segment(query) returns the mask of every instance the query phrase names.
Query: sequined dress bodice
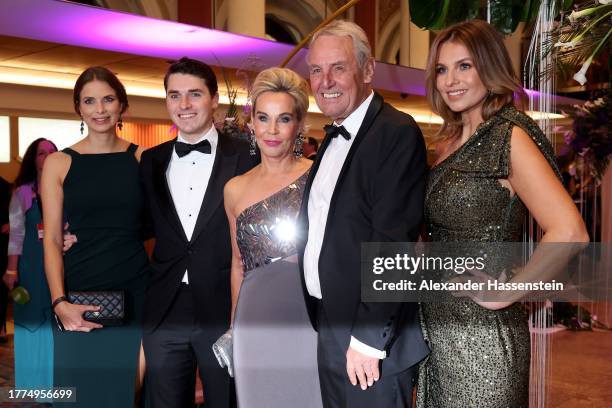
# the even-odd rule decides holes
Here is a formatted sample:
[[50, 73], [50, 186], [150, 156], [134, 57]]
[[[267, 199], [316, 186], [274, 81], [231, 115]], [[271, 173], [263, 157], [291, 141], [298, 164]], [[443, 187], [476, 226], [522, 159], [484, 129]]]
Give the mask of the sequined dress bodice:
[[542, 132], [535, 122], [512, 106], [506, 106], [497, 115], [481, 124], [467, 142], [440, 164], [431, 169], [426, 191], [425, 221], [430, 241], [479, 241], [484, 242], [521, 241], [522, 221], [526, 213], [525, 207], [518, 196], [510, 194], [509, 190], [500, 184], [499, 179], [508, 179], [510, 172], [510, 139], [513, 126], [518, 126], [526, 131], [558, 174], [556, 167], [552, 148]]
[[296, 253], [295, 241], [296, 233], [296, 221], [301, 205], [304, 188], [309, 172], [307, 171], [295, 181], [268, 197], [246, 208], [236, 219], [236, 237], [243, 264], [243, 269], [245, 273], [251, 270], [292, 255]]

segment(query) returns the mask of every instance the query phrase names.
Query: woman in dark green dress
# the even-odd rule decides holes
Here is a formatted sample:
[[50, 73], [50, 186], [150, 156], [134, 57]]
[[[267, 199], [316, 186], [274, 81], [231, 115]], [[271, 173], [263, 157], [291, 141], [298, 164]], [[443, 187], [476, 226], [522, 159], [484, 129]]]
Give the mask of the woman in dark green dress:
[[[541, 242], [583, 242], [589, 239], [580, 215], [560, 182], [551, 146], [535, 122], [513, 106], [513, 94], [524, 95], [500, 35], [486, 22], [474, 20], [450, 27], [438, 34], [430, 52], [427, 70], [428, 99], [433, 110], [445, 119], [440, 133], [445, 137], [438, 146], [436, 163], [431, 170], [426, 191], [425, 216], [428, 237], [431, 241], [452, 242], [488, 242], [521, 241], [521, 230], [526, 211], [530, 211], [545, 233]], [[436, 408], [472, 407], [487, 408], [523, 408], [528, 407], [530, 354], [530, 338], [526, 315], [521, 304], [508, 301], [485, 302], [477, 299], [462, 298], [449, 303], [422, 303], [422, 328], [432, 353], [421, 363], [417, 407]], [[490, 275], [499, 275], [501, 271], [486, 271]]]
[[[76, 403], [66, 403], [71, 407], [132, 407], [134, 403], [141, 338], [141, 310], [148, 273], [146, 255], [141, 238], [141, 219], [143, 200], [140, 188], [138, 162], [140, 151], [137, 146], [117, 137], [115, 128], [128, 105], [125, 89], [113, 73], [103, 67], [92, 67], [83, 72], [76, 82], [74, 93], [75, 109], [88, 126], [88, 135], [76, 144], [49, 157], [45, 164], [42, 181], [42, 190], [45, 230], [44, 245], [46, 270], [55, 314], [64, 326], [64, 331], [54, 330], [55, 360], [54, 380], [56, 386], [76, 388]], [[124, 290], [126, 315], [123, 326], [107, 327], [83, 320], [82, 312], [99, 310], [96, 306], [73, 305], [64, 298], [69, 291], [107, 291]], [[66, 220], [72, 232], [79, 240], [62, 256], [62, 226]]]

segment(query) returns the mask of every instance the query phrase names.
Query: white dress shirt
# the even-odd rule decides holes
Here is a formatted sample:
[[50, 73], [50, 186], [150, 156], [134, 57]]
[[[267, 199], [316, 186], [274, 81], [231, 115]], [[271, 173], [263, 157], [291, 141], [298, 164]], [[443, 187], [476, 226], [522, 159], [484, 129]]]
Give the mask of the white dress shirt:
[[[171, 196], [187, 239], [191, 240], [195, 226], [212, 171], [218, 140], [218, 133], [213, 125], [209, 130], [192, 144], [208, 139], [211, 145], [211, 154], [206, 154], [195, 150], [180, 158], [174, 150], [167, 170], [166, 175]], [[177, 142], [190, 143], [185, 140], [179, 131]], [[185, 271], [182, 282], [189, 283], [187, 270]]]
[[[322, 294], [319, 277], [318, 263], [323, 242], [330, 203], [337, 181], [349, 151], [360, 128], [374, 95], [373, 91], [367, 99], [341, 123], [352, 137], [348, 140], [340, 136], [333, 138], [325, 150], [315, 177], [313, 181], [308, 199], [308, 217], [309, 223], [308, 238], [304, 255], [304, 272], [306, 285], [309, 295], [322, 300]], [[371, 347], [361, 342], [352, 336], [350, 347], [364, 354], [381, 359], [386, 357], [386, 352]]]

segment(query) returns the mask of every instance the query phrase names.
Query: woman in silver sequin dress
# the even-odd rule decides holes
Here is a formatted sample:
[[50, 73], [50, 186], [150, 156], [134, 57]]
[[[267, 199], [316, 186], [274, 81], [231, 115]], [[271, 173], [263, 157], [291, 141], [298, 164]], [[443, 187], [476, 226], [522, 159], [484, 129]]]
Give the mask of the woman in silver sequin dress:
[[[524, 95], [500, 35], [486, 22], [474, 20], [450, 27], [439, 33], [431, 48], [427, 69], [427, 93], [432, 110], [442, 116], [444, 123], [440, 132], [444, 137], [438, 145], [436, 163], [431, 170], [426, 191], [425, 218], [427, 233], [431, 241], [454, 242], [487, 242], [520, 241], [524, 216], [528, 210], [545, 232], [541, 242], [581, 242], [589, 241], [583, 222], [571, 199], [562, 186], [551, 146], [535, 122], [513, 106], [513, 94]], [[474, 407], [483, 408], [523, 408], [528, 406], [530, 351], [530, 338], [526, 315], [521, 304], [509, 301], [485, 302], [475, 299], [463, 298], [446, 303], [422, 303], [422, 328], [432, 352], [420, 366], [417, 407], [436, 408]], [[497, 271], [486, 271], [492, 276]]]
[[316, 360], [316, 335], [309, 322], [303, 297], [295, 253], [296, 220], [301, 204], [303, 190], [312, 161], [300, 157], [304, 119], [308, 105], [308, 87], [304, 79], [290, 69], [272, 68], [260, 73], [255, 80], [252, 91], [252, 148], [258, 147], [261, 154], [261, 163], [245, 174], [231, 179], [225, 187], [224, 198], [232, 239], [232, 251], [233, 359], [239, 408], [258, 407], [277, 408], [294, 407], [315, 408], [321, 406]]

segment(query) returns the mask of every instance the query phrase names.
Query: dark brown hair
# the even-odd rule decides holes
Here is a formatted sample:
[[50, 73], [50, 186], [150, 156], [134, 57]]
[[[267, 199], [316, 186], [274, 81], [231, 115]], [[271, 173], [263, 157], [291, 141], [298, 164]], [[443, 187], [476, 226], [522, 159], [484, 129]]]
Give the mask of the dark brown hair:
[[84, 86], [88, 83], [97, 80], [105, 82], [114, 90], [121, 105], [121, 113], [124, 113], [127, 109], [129, 105], [127, 95], [125, 88], [115, 74], [105, 67], [97, 66], [90, 67], [81, 73], [74, 86], [73, 97], [74, 108], [77, 114], [80, 116], [79, 106], [81, 93]]
[[512, 66], [511, 60], [502, 37], [493, 26], [481, 20], [473, 20], [453, 25], [441, 31], [436, 37], [430, 49], [426, 70], [426, 93], [429, 104], [433, 112], [441, 116], [445, 120], [438, 134], [445, 134], [449, 137], [457, 136], [461, 130], [462, 125], [460, 113], [454, 112], [446, 105], [436, 86], [436, 67], [441, 45], [448, 42], [455, 42], [464, 45], [469, 51], [480, 79], [489, 92], [482, 106], [482, 118], [487, 120], [497, 113], [502, 107], [513, 102], [515, 95], [523, 106], [527, 96]]
[[187, 57], [183, 57], [178, 61], [174, 62], [168, 69], [164, 78], [164, 87], [167, 92], [168, 78], [173, 74], [182, 74], [191, 75], [202, 79], [207, 87], [211, 97], [214, 97], [218, 90], [217, 78], [210, 66], [202, 62]]
[[46, 141], [50, 143], [55, 149], [57, 152], [57, 146], [50, 140], [43, 138], [38, 138], [31, 143], [26, 150], [22, 160], [18, 175], [14, 183], [15, 187], [17, 187], [37, 180], [37, 171], [36, 160], [38, 147], [41, 142]]

